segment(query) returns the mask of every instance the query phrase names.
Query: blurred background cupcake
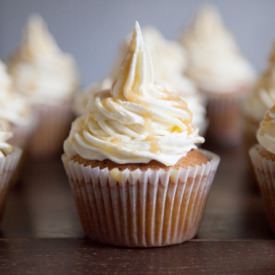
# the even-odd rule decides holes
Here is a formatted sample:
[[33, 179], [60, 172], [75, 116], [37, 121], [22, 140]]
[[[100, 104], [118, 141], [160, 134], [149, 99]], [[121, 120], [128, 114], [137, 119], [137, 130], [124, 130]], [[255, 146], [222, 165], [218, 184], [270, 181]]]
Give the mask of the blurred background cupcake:
[[10, 77], [7, 72], [6, 67], [4, 63], [0, 61], [0, 120], [5, 120], [9, 125], [13, 134], [13, 136], [10, 141], [12, 145], [18, 146], [23, 149], [27, 149], [28, 144], [31, 137], [35, 129], [36, 125], [36, 119], [31, 107], [25, 97], [19, 94], [15, 91]]
[[17, 165], [20, 159], [22, 150], [17, 147], [12, 146], [9, 142], [9, 140], [13, 135], [11, 131], [10, 124], [6, 121], [0, 118], [0, 218], [2, 218], [3, 213], [6, 200], [7, 196], [10, 186], [11, 180], [16, 170]]
[[275, 44], [273, 44], [268, 63], [266, 70], [262, 74], [257, 81], [252, 93], [245, 99], [243, 106], [243, 118], [244, 140], [245, 146], [247, 150], [253, 146], [256, 142], [256, 133], [258, 129], [260, 122], [264, 116], [265, 112], [275, 104]]
[[71, 104], [72, 98], [78, 87], [78, 76], [74, 62], [71, 56], [62, 52], [58, 47], [54, 39], [49, 32], [41, 17], [33, 16], [30, 19], [24, 32], [22, 42], [13, 55], [9, 58], [8, 68], [14, 82], [15, 88], [18, 92], [25, 96], [36, 112], [38, 119], [38, 126], [35, 134], [31, 142], [31, 154], [36, 157], [42, 157], [51, 156], [57, 153], [62, 148], [61, 144], [67, 133], [71, 117]]
[[194, 237], [198, 229], [206, 201], [219, 161], [217, 156], [209, 152], [197, 149], [197, 144], [204, 142], [204, 138], [200, 137], [197, 129], [192, 122], [192, 113], [181, 95], [169, 90], [166, 86], [154, 79], [154, 68], [149, 51], [145, 45], [139, 25], [136, 23], [132, 38], [125, 51], [124, 60], [117, 73], [111, 89], [96, 92], [85, 114], [73, 122], [70, 134], [64, 144], [63, 162], [70, 181], [78, 212], [85, 232], [91, 239], [113, 245], [136, 247], [150, 247], [163, 246], [181, 243]]
[[200, 90], [207, 98], [207, 113], [209, 121], [208, 136], [213, 142], [225, 145], [235, 145], [240, 143], [241, 139], [241, 131], [239, 103], [250, 92], [255, 78], [254, 72], [251, 66], [242, 56], [231, 34], [225, 27], [216, 9], [211, 6], [206, 6], [200, 10], [192, 23], [182, 35], [181, 42], [188, 55], [187, 75], [193, 80]]
[[259, 188], [261, 192], [265, 207], [268, 219], [271, 225], [273, 231], [275, 231], [275, 104], [273, 107], [267, 111], [263, 119], [257, 132], [257, 136], [258, 144], [254, 145], [250, 150], [250, 155], [254, 168], [257, 177]]

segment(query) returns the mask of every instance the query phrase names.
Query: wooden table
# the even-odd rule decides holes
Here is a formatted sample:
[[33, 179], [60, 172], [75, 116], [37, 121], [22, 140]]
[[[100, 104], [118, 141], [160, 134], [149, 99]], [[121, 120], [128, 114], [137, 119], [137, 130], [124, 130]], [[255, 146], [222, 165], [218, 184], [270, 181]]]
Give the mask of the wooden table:
[[262, 202], [252, 183], [246, 177], [247, 172], [244, 163], [244, 152], [239, 148], [225, 151], [215, 151], [221, 155], [222, 159], [207, 205], [204, 217], [197, 238], [184, 244], [165, 248], [145, 249], [124, 249], [105, 246], [93, 243], [85, 238], [81, 229], [65, 174], [60, 160], [46, 161], [31, 161], [27, 163], [20, 181], [10, 193], [2, 225], [2, 237], [0, 241], [0, 274], [91, 274], [239, 274], [275, 274], [275, 240], [269, 228], [263, 212]]

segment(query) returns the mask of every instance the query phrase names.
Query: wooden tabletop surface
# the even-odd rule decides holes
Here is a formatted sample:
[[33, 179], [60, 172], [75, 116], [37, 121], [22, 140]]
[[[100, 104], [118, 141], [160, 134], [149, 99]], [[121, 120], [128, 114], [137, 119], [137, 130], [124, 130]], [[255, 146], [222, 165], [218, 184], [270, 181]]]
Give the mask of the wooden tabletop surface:
[[0, 243], [0, 274], [67, 274], [202, 274], [275, 274], [275, 239], [270, 230], [263, 211], [262, 202], [253, 184], [247, 175], [253, 173], [246, 167], [244, 153], [241, 148], [223, 150], [214, 150], [221, 156], [222, 160], [209, 197], [204, 216], [198, 235], [195, 239], [181, 245], [163, 248], [141, 249], [126, 249], [110, 247], [97, 244], [85, 239], [77, 216], [67, 179], [61, 163], [58, 159], [50, 161], [35, 161], [29, 160], [26, 164], [22, 176], [9, 195], [5, 212], [3, 219]]

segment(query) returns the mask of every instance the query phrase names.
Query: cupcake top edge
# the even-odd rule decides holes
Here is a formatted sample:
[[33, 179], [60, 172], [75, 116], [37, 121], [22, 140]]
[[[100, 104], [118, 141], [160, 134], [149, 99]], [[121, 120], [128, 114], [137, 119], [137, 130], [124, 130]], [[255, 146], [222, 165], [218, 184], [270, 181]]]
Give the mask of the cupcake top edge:
[[274, 42], [270, 53], [267, 66], [265, 70], [258, 79], [252, 92], [245, 101], [243, 106], [245, 114], [257, 122], [261, 121], [266, 111], [272, 107], [275, 102], [275, 42]]
[[77, 119], [73, 123], [69, 136], [64, 144], [64, 152], [71, 157], [78, 155], [87, 160], [103, 160], [108, 159], [116, 163], [148, 163], [153, 159], [167, 166], [171, 166], [193, 149], [196, 148], [196, 144], [204, 142], [203, 138], [198, 135], [198, 130], [192, 126], [192, 114], [181, 96], [176, 95], [166, 88], [154, 81], [154, 74], [151, 57], [144, 42], [140, 26], [136, 23], [125, 57], [111, 89], [96, 93], [90, 102], [87, 113]]
[[26, 99], [22, 96], [14, 91], [12, 82], [11, 78], [6, 69], [6, 65], [0, 60], [0, 120], [5, 120], [12, 125], [19, 126], [27, 126], [32, 120], [31, 116], [32, 114], [32, 110]]
[[26, 96], [27, 96], [30, 102], [37, 103], [53, 102], [57, 100], [63, 100], [71, 96], [74, 91], [78, 88], [78, 75], [75, 63], [72, 57], [68, 54], [61, 51], [54, 38], [50, 33], [46, 24], [40, 16], [31, 16], [24, 31], [21, 43], [15, 52], [10, 56], [8, 63], [8, 69], [13, 79], [17, 91]]
[[13, 150], [13, 146], [8, 143], [8, 140], [12, 137], [12, 133], [9, 128], [9, 124], [5, 121], [4, 120], [0, 120], [0, 158], [2, 158], [6, 156], [12, 152]]
[[218, 11], [215, 7], [208, 5], [205, 6], [198, 12], [190, 26], [185, 31], [180, 39], [183, 46], [187, 52], [188, 58], [187, 74], [191, 77], [202, 91], [217, 93], [227, 93], [238, 92], [244, 88], [249, 89], [251, 85], [253, 85], [255, 78], [255, 73], [252, 67], [241, 54], [235, 41], [231, 33], [225, 27]]
[[257, 139], [260, 145], [266, 149], [268, 151], [274, 154], [275, 154], [275, 105], [273, 105], [273, 107], [268, 110], [265, 114], [263, 120], [261, 121], [260, 126], [257, 132]]

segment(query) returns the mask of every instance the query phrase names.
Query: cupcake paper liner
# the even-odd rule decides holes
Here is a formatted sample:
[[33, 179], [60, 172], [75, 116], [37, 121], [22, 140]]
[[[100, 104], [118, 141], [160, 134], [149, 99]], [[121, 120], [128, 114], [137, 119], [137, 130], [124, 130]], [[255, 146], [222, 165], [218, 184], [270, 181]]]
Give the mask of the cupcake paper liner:
[[137, 169], [133, 171], [126, 169], [122, 170], [114, 169], [110, 170], [106, 168], [102, 169], [89, 167], [69, 159], [64, 154], [62, 158], [69, 179], [80, 218], [86, 235], [96, 241], [113, 245], [132, 247], [153, 247], [164, 246], [181, 243], [194, 237], [197, 232], [211, 184], [219, 163], [219, 157], [207, 151], [203, 151], [209, 160], [206, 164], [187, 168], [162, 170], [154, 170], [150, 169], [144, 170]]
[[20, 159], [22, 152], [22, 150], [18, 148], [15, 148], [13, 152], [7, 156], [2, 158], [0, 158], [0, 217], [2, 217], [3, 212], [6, 199], [10, 184], [11, 181], [15, 170]]
[[255, 121], [254, 121], [250, 118], [249, 118], [245, 115], [243, 115], [243, 138], [245, 149], [246, 147], [248, 152], [249, 150], [249, 149], [257, 143], [256, 135], [259, 125], [259, 123]]
[[12, 145], [17, 146], [23, 150], [27, 148], [29, 143], [32, 136], [35, 131], [37, 125], [37, 121], [36, 118], [32, 118], [34, 119], [30, 119], [28, 124], [26, 125], [14, 125], [12, 128], [13, 136], [11, 140], [10, 141]]
[[232, 94], [220, 95], [210, 96], [208, 100], [207, 109], [207, 113], [209, 124], [207, 134], [209, 140], [223, 146], [234, 146], [240, 144], [241, 140], [241, 123], [240, 106], [241, 98], [234, 93], [234, 95]]
[[[243, 117], [243, 142], [245, 158], [246, 172], [246, 177], [251, 183], [251, 188], [252, 186], [255, 191], [258, 191], [258, 186], [256, 176], [254, 172], [249, 154], [249, 150], [256, 144], [257, 144], [256, 134], [259, 126], [257, 122], [248, 117], [244, 114]], [[250, 172], [253, 171], [252, 173]]]
[[72, 118], [71, 110], [71, 106], [69, 102], [65, 102], [58, 105], [49, 105], [36, 104], [35, 109], [38, 117], [38, 121], [36, 130], [31, 140], [30, 145], [29, 151], [32, 156], [37, 158], [40, 157], [51, 157], [58, 154], [62, 149], [63, 142], [66, 137], [67, 136]]
[[259, 187], [264, 203], [267, 217], [271, 225], [272, 230], [275, 232], [275, 162], [269, 159], [267, 159], [260, 154], [261, 145], [256, 145], [251, 148], [249, 152], [254, 169], [256, 174]]

